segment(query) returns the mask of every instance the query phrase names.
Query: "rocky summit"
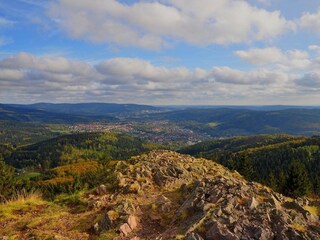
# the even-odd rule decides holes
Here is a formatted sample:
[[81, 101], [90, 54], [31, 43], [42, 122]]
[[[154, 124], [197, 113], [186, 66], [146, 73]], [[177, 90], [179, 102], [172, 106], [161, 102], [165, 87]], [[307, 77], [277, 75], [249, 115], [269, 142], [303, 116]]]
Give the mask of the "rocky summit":
[[92, 223], [91, 230], [91, 236], [102, 236], [106, 239], [126, 240], [153, 239], [219, 240], [258, 239], [262, 240], [275, 239], [320, 239], [320, 223], [315, 209], [319, 206], [319, 202], [308, 199], [294, 199], [283, 196], [260, 184], [248, 182], [236, 172], [232, 172], [218, 164], [208, 160], [184, 155], [169, 151], [153, 151], [147, 154], [132, 158], [128, 161], [112, 161], [111, 166], [110, 176], [106, 184], [99, 185], [96, 190], [86, 194], [90, 208], [95, 210], [98, 216]]

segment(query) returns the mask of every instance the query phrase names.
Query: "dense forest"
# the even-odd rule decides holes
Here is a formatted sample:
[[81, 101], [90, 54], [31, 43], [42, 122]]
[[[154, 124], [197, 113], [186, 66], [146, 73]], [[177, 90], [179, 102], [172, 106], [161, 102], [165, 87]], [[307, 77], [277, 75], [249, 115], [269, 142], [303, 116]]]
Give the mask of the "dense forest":
[[179, 152], [206, 158], [211, 159], [229, 168], [229, 169], [238, 171], [249, 180], [256, 181], [267, 185], [271, 187], [275, 190], [290, 196], [297, 197], [309, 194], [320, 194], [320, 137], [294, 137], [279, 135], [261, 135], [263, 136], [245, 137], [239, 137], [222, 140], [216, 140], [204, 142], [183, 149]]
[[[22, 146], [16, 146], [9, 144], [0, 144], [0, 192], [3, 199], [11, 195], [14, 190], [25, 189], [29, 191], [33, 189], [41, 189], [45, 196], [52, 197], [60, 193], [70, 193], [95, 186], [108, 178], [110, 174], [109, 167], [113, 160], [124, 160], [156, 148], [164, 147], [152, 144], [126, 134], [114, 133], [79, 133], [60, 136], [33, 144]], [[226, 139], [206, 141], [181, 149], [179, 152], [213, 160], [227, 167], [232, 170], [236, 170], [249, 180], [256, 181], [269, 186], [275, 190], [289, 196], [297, 197], [307, 195], [320, 195], [320, 137], [296, 137], [288, 135], [258, 135], [247, 137], [235, 137]]]
[[12, 195], [17, 191], [24, 189], [28, 191], [40, 189], [44, 196], [52, 198], [57, 194], [64, 193], [72, 193], [84, 189], [91, 188], [105, 182], [109, 175], [109, 168], [110, 160], [124, 160], [148, 151], [158, 147], [157, 145], [145, 142], [131, 136], [125, 134], [115, 133], [81, 133], [61, 136], [34, 144], [15, 148], [10, 145], [0, 145], [0, 193], [1, 199], [5, 199]]
[[103, 161], [107, 161], [111, 159], [125, 159], [149, 150], [149, 145], [138, 139], [125, 134], [113, 133], [80, 133], [78, 134], [74, 134], [66, 135], [26, 146], [19, 147], [13, 151], [10, 155], [5, 158], [7, 164], [9, 164], [17, 168], [31, 167], [40, 169], [43, 171], [59, 166], [92, 160]]
[[23, 122], [19, 121], [0, 121], [0, 144], [9, 144], [15, 146], [32, 144], [52, 138], [56, 137], [60, 135], [65, 131], [66, 127], [63, 125], [48, 125], [36, 123]]

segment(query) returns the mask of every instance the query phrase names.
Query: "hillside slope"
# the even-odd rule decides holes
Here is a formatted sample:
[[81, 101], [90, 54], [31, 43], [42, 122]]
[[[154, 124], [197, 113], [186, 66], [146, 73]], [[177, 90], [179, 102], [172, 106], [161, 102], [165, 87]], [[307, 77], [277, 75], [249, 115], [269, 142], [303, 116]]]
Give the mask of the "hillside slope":
[[[231, 172], [220, 165], [208, 160], [194, 158], [190, 156], [168, 151], [155, 151], [124, 161], [113, 161], [109, 163], [110, 173], [103, 183], [96, 190], [83, 194], [76, 204], [68, 210], [48, 203], [42, 203], [34, 207], [33, 218], [25, 217], [31, 212], [27, 210], [12, 212], [6, 215], [0, 210], [0, 235], [10, 237], [14, 239], [27, 239], [31, 237], [45, 239], [114, 239], [118, 240], [159, 239], [213, 240], [220, 239], [320, 239], [320, 228], [317, 210], [320, 203], [316, 201], [309, 201], [305, 199], [294, 200], [283, 196], [262, 185], [246, 181], [236, 172]], [[50, 217], [50, 212], [55, 209], [54, 217]]]
[[257, 181], [270, 186], [277, 191], [294, 196], [298, 196], [310, 193], [320, 194], [320, 137], [295, 137], [283, 135], [259, 135], [261, 136], [243, 137], [238, 137], [220, 140], [212, 140], [193, 145], [180, 150], [181, 153], [190, 154], [194, 156], [203, 157], [213, 160], [231, 169], [235, 169], [245, 176], [247, 179]]
[[46, 111], [46, 109], [37, 108], [33, 108], [23, 105], [14, 105], [0, 104], [0, 121], [12, 121], [23, 122], [46, 123], [66, 124], [77, 123], [86, 123], [94, 121], [112, 121], [116, 119], [111, 116], [103, 115], [95, 116], [76, 114], [71, 114], [64, 112], [56, 112]]
[[271, 111], [265, 111], [241, 109], [222, 108], [220, 109], [189, 109], [156, 114], [150, 117], [154, 119], [170, 120], [183, 125], [196, 131], [202, 131], [207, 133], [214, 137], [219, 137], [244, 135], [267, 134], [283, 133], [295, 135], [304, 135], [308, 136], [315, 135], [320, 133], [320, 109], [290, 109]]
[[110, 133], [81, 133], [65, 135], [54, 138], [30, 145], [19, 147], [12, 152], [12, 154], [6, 157], [5, 161], [9, 164], [17, 168], [30, 167], [37, 167], [40, 165], [43, 170], [48, 169], [62, 165], [92, 160], [103, 161], [107, 161], [111, 159], [126, 159], [146, 151], [151, 150], [141, 140], [125, 134], [108, 132]]

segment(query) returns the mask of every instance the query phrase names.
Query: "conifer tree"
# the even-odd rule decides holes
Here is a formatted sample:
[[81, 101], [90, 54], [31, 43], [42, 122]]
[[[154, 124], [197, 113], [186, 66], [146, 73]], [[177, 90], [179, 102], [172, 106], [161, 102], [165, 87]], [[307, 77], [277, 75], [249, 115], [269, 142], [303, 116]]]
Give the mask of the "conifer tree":
[[291, 164], [289, 168], [288, 177], [285, 187], [285, 191], [289, 196], [296, 197], [300, 197], [305, 195], [309, 193], [310, 191], [310, 186], [311, 186], [309, 177], [306, 169], [304, 163], [303, 165], [300, 161], [294, 160]]

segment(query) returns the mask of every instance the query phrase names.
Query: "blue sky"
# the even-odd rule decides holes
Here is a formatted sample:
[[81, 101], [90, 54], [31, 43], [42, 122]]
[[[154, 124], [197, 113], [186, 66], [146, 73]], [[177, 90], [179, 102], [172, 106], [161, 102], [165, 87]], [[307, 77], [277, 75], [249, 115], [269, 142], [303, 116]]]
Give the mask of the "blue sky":
[[304, 1], [274, 0], [157, 0], [142, 1], [89, 0], [4, 0], [0, 2], [0, 102], [20, 103], [43, 102], [105, 102], [157, 104], [263, 104], [320, 105], [320, 92], [320, 2], [315, 0]]

